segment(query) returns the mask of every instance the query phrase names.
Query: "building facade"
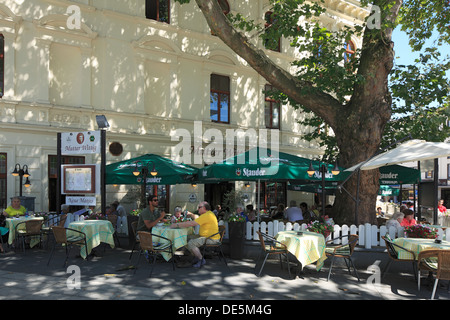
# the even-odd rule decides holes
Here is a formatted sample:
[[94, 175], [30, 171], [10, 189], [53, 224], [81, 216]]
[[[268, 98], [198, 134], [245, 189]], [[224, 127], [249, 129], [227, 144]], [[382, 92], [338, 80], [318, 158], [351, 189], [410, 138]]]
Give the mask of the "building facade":
[[[204, 17], [193, 1], [189, 4], [181, 5], [172, 0], [76, 0], [5, 0], [0, 3], [0, 91], [0, 207], [7, 207], [12, 196], [18, 195], [22, 187], [24, 196], [35, 197], [35, 211], [55, 211], [57, 136], [59, 132], [80, 132], [97, 130], [96, 115], [105, 115], [109, 123], [106, 159], [108, 164], [148, 153], [152, 153], [171, 158], [174, 147], [179, 141], [174, 140], [177, 130], [181, 128], [193, 133], [195, 125], [200, 125], [202, 132], [212, 129], [219, 130], [225, 136], [227, 130], [277, 130], [280, 151], [311, 158], [322, 153], [316, 144], [302, 140], [303, 134], [313, 129], [301, 124], [304, 113], [266, 98], [263, 91], [268, 83], [210, 32]], [[221, 200], [216, 195], [230, 189], [229, 185], [214, 186], [200, 185], [178, 185], [169, 187], [153, 187], [164, 199], [166, 210], [172, 210], [177, 205], [193, 210], [197, 200], [209, 199], [214, 205]], [[323, 18], [323, 24], [331, 28], [337, 28], [362, 22], [368, 11], [359, 7], [356, 0], [326, 0], [330, 13]], [[223, 11], [247, 13], [251, 19], [263, 22], [271, 8], [265, 0], [244, 1], [232, 0], [220, 0]], [[284, 184], [260, 186], [267, 206], [292, 200], [312, 202], [311, 195], [287, 190]], [[118, 199], [129, 211], [137, 207], [139, 187], [107, 185], [107, 204]], [[267, 44], [266, 53], [286, 70], [290, 70], [292, 57], [296, 54], [284, 38], [276, 46]], [[62, 164], [100, 163], [100, 155], [63, 156]], [[28, 167], [30, 187], [19, 186], [19, 179], [11, 175], [17, 165]], [[240, 183], [232, 183], [231, 187], [242, 188], [249, 196], [249, 203], [255, 203], [255, 183], [247, 187]], [[196, 149], [192, 140], [192, 152], [202, 152], [211, 141], [202, 135], [202, 147]], [[349, 49], [361, 46], [359, 39], [352, 39]], [[263, 49], [265, 44], [255, 37], [254, 41]], [[224, 150], [224, 154], [229, 155], [232, 150]]]

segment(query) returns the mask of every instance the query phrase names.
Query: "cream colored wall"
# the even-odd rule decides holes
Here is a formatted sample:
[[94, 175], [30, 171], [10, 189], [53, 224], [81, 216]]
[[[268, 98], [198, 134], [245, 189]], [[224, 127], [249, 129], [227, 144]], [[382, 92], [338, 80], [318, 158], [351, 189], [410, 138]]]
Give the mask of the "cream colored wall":
[[[5, 94], [0, 103], [0, 152], [8, 152], [8, 171], [12, 171], [15, 163], [28, 164], [32, 173], [32, 188], [23, 191], [27, 195], [36, 196], [36, 211], [47, 211], [48, 188], [47, 155], [56, 155], [56, 133], [96, 130], [95, 114], [105, 114], [111, 126], [107, 134], [107, 144], [116, 140], [124, 145], [124, 153], [116, 158], [107, 151], [107, 164], [147, 153], [155, 153], [169, 157], [176, 142], [171, 141], [171, 134], [178, 128], [186, 128], [192, 133], [193, 121], [202, 121], [204, 130], [217, 127], [225, 135], [225, 129], [264, 128], [264, 80], [216, 37], [212, 36], [202, 14], [192, 0], [187, 6], [172, 2], [171, 11], [171, 25], [145, 19], [144, 0], [123, 1], [119, 0], [26, 0], [4, 0], [0, 5], [0, 32], [5, 36]], [[283, 106], [280, 136], [282, 151], [304, 156], [321, 154], [316, 145], [302, 140], [303, 131], [309, 130], [295, 121], [304, 115], [288, 106]], [[229, 125], [214, 124], [209, 121], [209, 80], [211, 72], [231, 77], [231, 113]], [[229, 0], [232, 12], [252, 11], [251, 18], [262, 20], [269, 1], [245, 1]], [[171, 207], [185, 203], [191, 193], [196, 192], [199, 198], [203, 195], [203, 186], [174, 186], [171, 191]], [[81, 29], [71, 30], [67, 26], [67, 7], [76, 4], [81, 10]], [[283, 53], [267, 52], [279, 65], [289, 69], [291, 59], [285, 53], [291, 53], [288, 42], [283, 39]], [[121, 199], [129, 192], [125, 186], [107, 186], [108, 197], [107, 203], [115, 199]], [[8, 178], [8, 198], [18, 193], [18, 179]], [[99, 161], [99, 156], [86, 156], [86, 163]], [[196, 205], [187, 203], [189, 209], [194, 210]], [[132, 202], [124, 204], [132, 209]]]

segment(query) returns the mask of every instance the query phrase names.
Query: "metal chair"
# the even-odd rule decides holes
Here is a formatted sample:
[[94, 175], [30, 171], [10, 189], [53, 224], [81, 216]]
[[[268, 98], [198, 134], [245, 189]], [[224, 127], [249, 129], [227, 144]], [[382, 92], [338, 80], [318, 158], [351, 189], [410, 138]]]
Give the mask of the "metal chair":
[[431, 272], [436, 273], [436, 278], [434, 284], [431, 299], [432, 301], [434, 298], [439, 280], [450, 280], [450, 250], [443, 250], [438, 249], [436, 250], [432, 249], [420, 252], [418, 256], [418, 290], [420, 290], [420, 271], [425, 270]]
[[353, 252], [359, 238], [358, 235], [353, 234], [351, 235], [345, 235], [334, 239], [327, 242], [327, 244], [333, 242], [337, 239], [342, 239], [348, 236], [348, 242], [349, 243], [335, 246], [330, 246], [325, 248], [325, 253], [328, 257], [332, 257], [331, 263], [328, 274], [327, 281], [329, 281], [335, 258], [343, 258], [345, 262], [350, 275], [351, 274], [350, 267], [350, 263], [353, 268], [359, 283], [360, 279], [353, 262], [352, 257]]
[[[42, 244], [42, 231], [41, 229], [43, 224], [43, 220], [28, 220], [19, 223], [16, 225], [15, 230], [17, 242], [18, 245], [22, 243], [23, 250], [25, 253], [25, 239], [28, 238], [35, 237], [39, 236], [39, 242], [41, 246]], [[24, 224], [25, 228], [21, 228]]]
[[[220, 225], [222, 226], [219, 226], [219, 231], [216, 233], [207, 238], [206, 237], [205, 244], [201, 247], [202, 249], [202, 256], [205, 257], [205, 254], [206, 250], [210, 250], [213, 252], [218, 249], [220, 253], [219, 256], [218, 254], [220, 260], [222, 255], [223, 258], [226, 266], [228, 267], [227, 262], [222, 249], [222, 243], [226, 228], [224, 225]], [[208, 239], [210, 239], [219, 234], [220, 238], [218, 244], [217, 242], [213, 243], [208, 243]]]
[[[172, 245], [172, 241], [164, 237], [157, 235], [151, 234], [150, 232], [142, 231], [137, 231], [140, 243], [140, 250], [138, 259], [134, 272], [135, 273], [140, 260], [141, 255], [146, 251], [148, 256], [153, 258], [152, 266], [149, 277], [151, 277], [156, 259], [157, 255], [166, 252], [172, 254], [172, 264], [174, 272], [175, 270], [175, 265]], [[155, 237], [159, 240], [161, 239], [166, 241], [163, 243], [153, 243], [153, 237]]]
[[113, 226], [114, 230], [114, 234], [113, 235], [115, 241], [117, 241], [119, 247], [120, 247], [120, 243], [119, 238], [117, 232], [117, 224], [118, 216], [113, 214], [111, 215], [112, 214], [108, 215], [107, 216], [107, 220], [110, 221]]
[[[65, 228], [61, 226], [53, 226], [51, 230], [52, 230], [55, 238], [55, 242], [51, 251], [47, 265], [48, 266], [53, 255], [54, 250], [57, 244], [64, 245], [66, 252], [66, 256], [65, 261], [63, 266], [66, 266], [70, 251], [73, 245], [83, 245], [87, 250], [87, 242], [85, 233], [74, 229], [69, 228]], [[67, 231], [71, 231], [72, 235], [67, 236]], [[73, 235], [74, 232], [77, 235]], [[87, 256], [86, 259], [87, 261]]]
[[[387, 247], [387, 252], [390, 258], [390, 259], [384, 270], [382, 274], [382, 278], [385, 278], [384, 277], [388, 271], [392, 261], [403, 262], [408, 261], [412, 262], [413, 268], [414, 277], [416, 278], [417, 277], [416, 270], [416, 265], [417, 261], [416, 258], [416, 254], [412, 251], [405, 248], [394, 243], [388, 234], [385, 234], [387, 235], [380, 237], [385, 241], [386, 249]], [[404, 250], [405, 251], [412, 255], [413, 258], [408, 260], [404, 259], [399, 259], [398, 257], [398, 253], [396, 249]]]
[[52, 227], [57, 226], [65, 227], [64, 226], [67, 219], [67, 214], [62, 214], [52, 217], [48, 222], [48, 226], [43, 226], [42, 229], [42, 234], [47, 236], [46, 247], [48, 247], [49, 239], [53, 236], [53, 232], [51, 231]]
[[133, 240], [132, 250], [129, 257], [129, 260], [131, 260], [133, 252], [134, 252], [136, 245], [140, 242], [137, 236], [137, 227], [138, 221], [135, 221], [131, 222], [131, 228], [134, 236], [133, 238], [134, 242]]
[[[257, 231], [257, 232], [262, 250], [258, 258], [257, 263], [264, 252], [265, 257], [261, 267], [257, 276], [260, 276], [268, 257], [271, 255], [279, 255], [281, 268], [282, 268], [282, 260], [281, 256], [285, 254], [287, 266], [288, 268], [289, 278], [291, 278], [290, 268], [289, 263], [289, 253], [287, 249], [286, 245], [278, 241], [273, 237], [264, 233]], [[257, 264], [256, 262], [255, 267], [256, 271]]]

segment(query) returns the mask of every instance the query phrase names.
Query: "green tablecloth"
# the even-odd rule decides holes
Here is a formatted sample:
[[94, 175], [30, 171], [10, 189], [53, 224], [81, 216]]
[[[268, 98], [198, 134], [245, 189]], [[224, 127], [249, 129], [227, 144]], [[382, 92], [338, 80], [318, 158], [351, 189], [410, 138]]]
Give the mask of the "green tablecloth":
[[[394, 243], [411, 251], [416, 254], [416, 259], [418, 258], [418, 254], [422, 251], [429, 249], [441, 249], [450, 250], [450, 242], [446, 241], [442, 241], [440, 244], [436, 243], [434, 239], [410, 238], [398, 238], [393, 240]], [[413, 259], [412, 255], [408, 252], [404, 250], [400, 249], [396, 247], [398, 255], [398, 259], [402, 259], [409, 260]]]
[[[6, 221], [5, 227], [9, 229], [8, 244], [12, 244], [16, 237], [16, 227], [19, 223], [30, 220], [43, 220], [43, 217], [36, 217], [31, 216], [27, 217], [13, 218], [8, 218], [4, 221]], [[32, 237], [30, 241], [30, 246], [31, 248], [35, 246], [35, 245], [39, 243], [39, 237]], [[26, 229], [25, 228], [25, 224], [23, 224], [18, 227], [22, 230]]]
[[[302, 265], [302, 268], [307, 265], [317, 262], [316, 267], [318, 271], [322, 268], [325, 260], [326, 260], [325, 249], [326, 246], [325, 239], [321, 234], [306, 231], [281, 231], [276, 235], [276, 239], [287, 246], [288, 251], [293, 254]], [[299, 232], [303, 233], [299, 236]]]
[[[187, 243], [187, 236], [193, 234], [194, 232], [192, 227], [186, 228], [176, 228], [172, 229], [167, 226], [156, 226], [152, 228], [152, 234], [162, 236], [172, 241], [172, 246], [174, 253], [178, 249], [186, 245]], [[157, 237], [153, 237], [153, 242], [164, 243], [168, 241]], [[168, 253], [163, 252], [162, 255], [165, 260], [169, 261], [172, 256]]]
[[[87, 246], [87, 253], [85, 247], [83, 246], [80, 251], [81, 257], [85, 258], [91, 253], [92, 249], [98, 246], [102, 242], [109, 244], [113, 249], [115, 246], [113, 235], [114, 233], [114, 229], [110, 221], [104, 220], [86, 220], [82, 221], [76, 221], [69, 224], [68, 228], [74, 229], [82, 232], [86, 234]], [[70, 229], [67, 234], [68, 236], [72, 235]], [[74, 236], [78, 236], [76, 233], [72, 232]]]

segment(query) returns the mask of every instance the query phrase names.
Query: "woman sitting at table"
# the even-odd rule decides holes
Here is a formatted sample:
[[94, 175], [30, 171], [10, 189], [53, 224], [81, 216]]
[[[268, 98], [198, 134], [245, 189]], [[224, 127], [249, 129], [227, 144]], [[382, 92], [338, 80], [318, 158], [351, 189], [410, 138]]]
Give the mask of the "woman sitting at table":
[[25, 207], [21, 205], [21, 201], [19, 197], [13, 197], [11, 201], [11, 205], [4, 210], [3, 215], [11, 217], [13, 217], [17, 215], [25, 215], [26, 211], [27, 211]]
[[403, 211], [404, 217], [401, 223], [401, 226], [404, 227], [412, 226], [417, 224], [415, 219], [414, 218], [414, 213], [413, 211], [409, 209], [406, 209]]

